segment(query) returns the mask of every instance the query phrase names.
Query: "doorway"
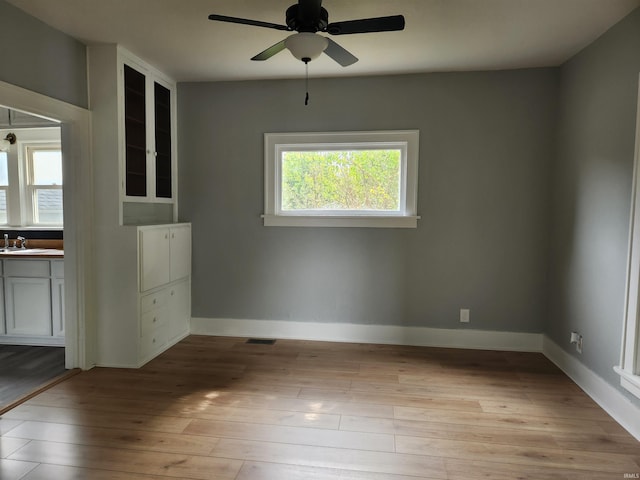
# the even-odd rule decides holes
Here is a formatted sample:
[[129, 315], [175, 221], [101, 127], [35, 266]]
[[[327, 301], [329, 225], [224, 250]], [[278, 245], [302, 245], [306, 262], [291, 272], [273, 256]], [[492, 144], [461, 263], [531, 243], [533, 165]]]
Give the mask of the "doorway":
[[13, 405], [65, 373], [63, 233], [64, 235], [62, 153], [60, 123], [0, 106], [0, 233], [0, 246], [2, 261], [0, 273], [0, 411]]
[[61, 141], [63, 153], [64, 198], [63, 205], [65, 229], [64, 250], [65, 310], [64, 315], [65, 331], [65, 368], [70, 369], [78, 368], [89, 369], [94, 365], [94, 329], [91, 316], [92, 306], [90, 293], [94, 282], [91, 257], [92, 230], [91, 223], [92, 193], [92, 173], [90, 153], [90, 118], [89, 111], [66, 103], [4, 82], [0, 82], [0, 104], [14, 110], [59, 122], [61, 129]]

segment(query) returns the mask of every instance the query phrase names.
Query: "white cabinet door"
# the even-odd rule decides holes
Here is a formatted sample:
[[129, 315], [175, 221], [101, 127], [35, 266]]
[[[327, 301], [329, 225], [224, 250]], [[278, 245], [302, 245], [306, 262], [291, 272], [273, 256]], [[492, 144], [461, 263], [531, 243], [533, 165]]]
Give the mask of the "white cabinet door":
[[5, 282], [5, 298], [7, 335], [29, 335], [52, 336], [51, 311], [51, 286], [49, 278], [6, 277]]
[[190, 297], [190, 284], [189, 280], [184, 280], [169, 287], [169, 315], [168, 334], [170, 340], [183, 335], [189, 331], [189, 327], [191, 314], [190, 308], [191, 304]]
[[170, 253], [169, 228], [153, 228], [149, 229], [140, 230], [140, 291], [146, 291], [170, 282]]
[[65, 317], [64, 300], [64, 279], [58, 278], [53, 278], [51, 281], [52, 316], [52, 324], [53, 336], [58, 337], [64, 337], [65, 335], [64, 321]]
[[187, 224], [182, 226], [170, 227], [170, 280], [173, 281], [189, 276], [191, 272], [191, 228]]

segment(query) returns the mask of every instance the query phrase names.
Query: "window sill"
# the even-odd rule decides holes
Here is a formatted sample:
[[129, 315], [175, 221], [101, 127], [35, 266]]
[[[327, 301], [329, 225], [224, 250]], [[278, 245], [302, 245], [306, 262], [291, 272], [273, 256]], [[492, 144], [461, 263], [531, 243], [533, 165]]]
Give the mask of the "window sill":
[[264, 222], [264, 226], [289, 227], [345, 227], [368, 228], [417, 228], [417, 221], [421, 218], [418, 216], [353, 216], [309, 216], [277, 215], [262, 215]]
[[614, 371], [620, 375], [620, 380], [621, 386], [634, 395], [640, 399], [640, 376], [634, 375], [619, 367], [614, 367]]

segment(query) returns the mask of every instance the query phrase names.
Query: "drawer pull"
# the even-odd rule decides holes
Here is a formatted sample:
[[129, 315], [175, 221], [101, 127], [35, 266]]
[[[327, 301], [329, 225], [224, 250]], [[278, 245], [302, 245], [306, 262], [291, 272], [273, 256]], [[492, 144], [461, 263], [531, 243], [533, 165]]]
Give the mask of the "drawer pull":
[[157, 300], [154, 298], [152, 303], [155, 304], [156, 304]]
[[153, 319], [153, 323], [156, 323], [157, 319], [155, 316]]

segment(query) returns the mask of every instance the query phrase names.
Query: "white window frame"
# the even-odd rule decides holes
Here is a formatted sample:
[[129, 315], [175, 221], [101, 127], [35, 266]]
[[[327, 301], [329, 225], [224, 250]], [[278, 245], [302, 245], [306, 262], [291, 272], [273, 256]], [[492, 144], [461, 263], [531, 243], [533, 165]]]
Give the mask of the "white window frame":
[[23, 217], [28, 226], [36, 227], [61, 227], [63, 223], [44, 222], [40, 221], [36, 222], [36, 202], [35, 197], [38, 189], [47, 189], [63, 191], [63, 184], [57, 185], [47, 185], [35, 184], [34, 179], [33, 153], [39, 151], [61, 151], [61, 144], [49, 142], [31, 142], [24, 145], [24, 149], [26, 173], [25, 191]]
[[[265, 173], [264, 226], [303, 227], [362, 227], [385, 228], [417, 228], [417, 196], [418, 184], [419, 130], [403, 130], [399, 131], [336, 132], [288, 133], [264, 133], [265, 163]], [[401, 153], [400, 205], [398, 211], [364, 211], [352, 210], [344, 211], [324, 210], [302, 211], [284, 211], [281, 207], [282, 194], [281, 189], [282, 181], [281, 164], [282, 152], [287, 151], [360, 150], [371, 150], [373, 149], [399, 149]]]
[[29, 165], [27, 148], [45, 146], [56, 148], [61, 148], [61, 132], [60, 127], [43, 127], [44, 128], [12, 129], [0, 129], [0, 136], [4, 136], [8, 132], [15, 133], [18, 141], [7, 150], [8, 162], [8, 171], [9, 185], [7, 189], [7, 223], [0, 226], [6, 229], [13, 229], [18, 228], [26, 230], [32, 229], [37, 230], [63, 230], [63, 224], [45, 223], [33, 224], [33, 216], [32, 201], [28, 198], [30, 193], [29, 186]]
[[4, 186], [5, 185], [0, 185], [0, 191], [5, 191], [5, 199], [6, 211], [7, 223], [1, 223], [0, 221], [0, 226], [4, 226], [8, 225], [9, 219], [9, 212], [10, 208], [9, 193], [10, 184], [9, 171], [9, 153], [4, 151], [0, 151], [0, 154], [6, 154], [7, 165], [8, 185]]
[[639, 317], [640, 311], [639, 307], [640, 293], [640, 81], [639, 88], [636, 128], [636, 137], [633, 182], [633, 188], [631, 208], [627, 277], [624, 321], [620, 365], [613, 368], [620, 376], [621, 386], [640, 399], [640, 324]]

